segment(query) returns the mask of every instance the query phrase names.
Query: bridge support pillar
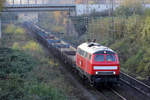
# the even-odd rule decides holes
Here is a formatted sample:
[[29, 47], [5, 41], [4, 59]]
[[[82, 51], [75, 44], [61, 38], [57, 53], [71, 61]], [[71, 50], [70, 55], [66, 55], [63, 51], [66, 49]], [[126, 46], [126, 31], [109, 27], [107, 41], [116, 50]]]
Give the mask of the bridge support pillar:
[[68, 18], [66, 26], [66, 32], [68, 36], [71, 36], [78, 37], [78, 33], [76, 31], [74, 24], [69, 16], [69, 14], [67, 20]]

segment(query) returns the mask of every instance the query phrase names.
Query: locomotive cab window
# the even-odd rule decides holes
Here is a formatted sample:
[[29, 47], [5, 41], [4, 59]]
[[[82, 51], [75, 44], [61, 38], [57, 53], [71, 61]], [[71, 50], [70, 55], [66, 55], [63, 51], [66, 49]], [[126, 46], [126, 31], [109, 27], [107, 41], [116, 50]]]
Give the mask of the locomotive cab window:
[[81, 52], [80, 48], [77, 49], [78, 54], [82, 53]]
[[101, 62], [105, 60], [104, 55], [96, 55], [94, 59], [96, 61], [101, 61]]
[[88, 58], [89, 58], [90, 61], [91, 59], [91, 55], [90, 53]]
[[115, 55], [107, 55], [106, 58], [107, 61], [116, 61]]
[[86, 51], [84, 57], [87, 58], [88, 57], [88, 53]]

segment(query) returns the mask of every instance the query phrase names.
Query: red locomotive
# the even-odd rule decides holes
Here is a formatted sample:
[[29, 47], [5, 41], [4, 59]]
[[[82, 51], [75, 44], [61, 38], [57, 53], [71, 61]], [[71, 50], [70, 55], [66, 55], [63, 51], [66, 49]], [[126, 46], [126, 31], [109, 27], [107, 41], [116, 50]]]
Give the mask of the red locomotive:
[[119, 61], [117, 53], [115, 52], [111, 49], [107, 47], [106, 47], [94, 42], [86, 42], [88, 43], [84, 43], [78, 46], [76, 56], [76, 62], [77, 68], [83, 76], [89, 80], [93, 85], [93, 83], [106, 82], [117, 82], [119, 78]]

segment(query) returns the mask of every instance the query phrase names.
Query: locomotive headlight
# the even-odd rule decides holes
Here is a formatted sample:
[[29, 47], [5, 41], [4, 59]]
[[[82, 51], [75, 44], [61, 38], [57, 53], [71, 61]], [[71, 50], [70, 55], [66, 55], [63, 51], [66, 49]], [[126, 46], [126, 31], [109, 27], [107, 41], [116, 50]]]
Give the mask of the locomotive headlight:
[[114, 76], [116, 73], [117, 72], [113, 72]]
[[98, 72], [95, 73], [98, 74]]

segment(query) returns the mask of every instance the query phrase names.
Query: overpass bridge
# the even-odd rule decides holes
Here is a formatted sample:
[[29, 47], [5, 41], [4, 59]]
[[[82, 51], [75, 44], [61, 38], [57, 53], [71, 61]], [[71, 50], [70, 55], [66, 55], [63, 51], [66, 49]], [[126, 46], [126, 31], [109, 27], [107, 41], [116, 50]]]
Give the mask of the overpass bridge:
[[76, 5], [74, 4], [17, 4], [9, 5], [11, 4], [7, 5], [9, 4], [5, 5], [2, 11], [3, 12], [34, 12], [49, 11], [71, 11], [75, 12], [76, 10]]
[[47, 1], [49, 0], [6, 0], [4, 7], [3, 12], [34, 12], [38, 11], [36, 12], [43, 11], [75, 11], [76, 9], [75, 0], [69, 0], [71, 1], [66, 4], [60, 3], [59, 1], [57, 2], [52, 1], [54, 0]]
[[[20, 0], [19, 4], [18, 2], [15, 1], [17, 0], [13, 0], [9, 1], [11, 0], [6, 0], [6, 2], [2, 11], [3, 12], [36, 12], [51, 11], [68, 11], [69, 13], [69, 15], [76, 15], [76, 6], [74, 2], [74, 0], [69, 0], [72, 2], [69, 4], [46, 4], [45, 5], [44, 0], [43, 1], [42, 3], [38, 3], [38, 0], [32, 0], [32, 3], [30, 3], [30, 0], [27, 0], [27, 3], [22, 2], [26, 0]], [[1, 17], [0, 19], [0, 39], [1, 37]]]

